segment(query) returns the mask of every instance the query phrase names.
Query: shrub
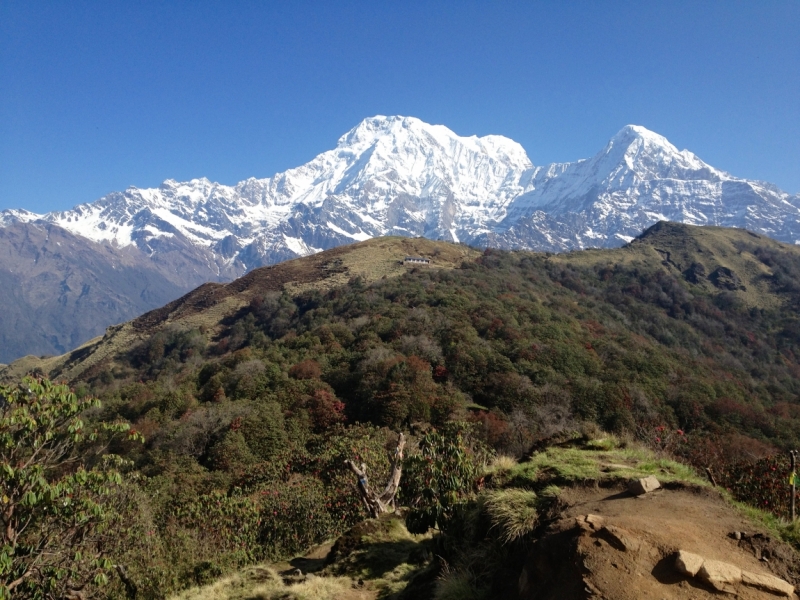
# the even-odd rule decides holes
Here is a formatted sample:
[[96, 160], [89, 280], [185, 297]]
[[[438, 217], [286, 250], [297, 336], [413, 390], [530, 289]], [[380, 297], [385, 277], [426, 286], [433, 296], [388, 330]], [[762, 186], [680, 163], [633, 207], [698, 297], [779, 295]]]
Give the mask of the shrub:
[[320, 432], [328, 429], [334, 425], [342, 423], [346, 420], [344, 412], [345, 406], [334, 394], [324, 389], [319, 389], [314, 391], [308, 402], [308, 409], [316, 432]]
[[719, 479], [718, 483], [726, 487], [736, 499], [781, 517], [788, 518], [790, 511], [790, 497], [788, 479], [791, 471], [789, 458], [782, 455], [776, 455], [756, 461], [747, 461], [729, 465], [721, 473], [717, 473]]
[[271, 486], [259, 491], [260, 517], [260, 528], [258, 541], [266, 555], [276, 558], [290, 556], [326, 539], [340, 530], [341, 524], [335, 522], [328, 510], [329, 502], [322, 484], [318, 479], [306, 477], [286, 485]]
[[319, 379], [321, 375], [321, 369], [316, 360], [307, 359], [293, 366], [289, 370], [289, 375], [296, 379]]
[[241, 431], [249, 449], [258, 460], [269, 461], [275, 456], [283, 452], [289, 444], [289, 439], [285, 428], [284, 415], [279, 404], [275, 402], [261, 400], [252, 406], [251, 413], [242, 420]]
[[411, 508], [405, 520], [410, 533], [424, 533], [432, 527], [445, 530], [453, 517], [466, 506], [483, 484], [483, 473], [489, 454], [485, 448], [470, 436], [471, 427], [465, 423], [451, 423], [437, 431], [432, 431], [424, 435], [419, 441], [419, 452], [406, 458], [404, 478], [401, 484], [403, 502]]
[[0, 386], [0, 477], [3, 509], [0, 539], [0, 598], [65, 598], [84, 588], [105, 584], [112, 565], [105, 550], [112, 545], [115, 532], [108, 527], [115, 510], [106, 501], [122, 482], [117, 468], [122, 464], [120, 459], [110, 455], [90, 461], [90, 454], [80, 446], [91, 444], [104, 435], [130, 431], [127, 423], [101, 424], [98, 429], [88, 428], [81, 415], [88, 409], [99, 407], [99, 401], [87, 396], [79, 399], [66, 386], [27, 377], [16, 387]]

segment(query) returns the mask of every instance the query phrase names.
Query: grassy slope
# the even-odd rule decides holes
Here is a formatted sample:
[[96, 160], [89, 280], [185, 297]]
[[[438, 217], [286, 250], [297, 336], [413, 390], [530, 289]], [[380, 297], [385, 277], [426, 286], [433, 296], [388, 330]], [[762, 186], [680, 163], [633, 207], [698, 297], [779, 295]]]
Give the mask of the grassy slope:
[[[490, 520], [489, 535], [464, 536], [464, 527], [457, 532], [457, 552], [447, 551], [441, 540], [409, 534], [399, 519], [390, 515], [379, 521], [367, 521], [354, 527], [339, 543], [345, 548], [331, 565], [322, 562], [306, 571], [309, 577], [299, 578], [292, 575], [295, 566], [306, 566], [314, 561], [301, 558], [282, 564], [266, 564], [245, 569], [206, 586], [195, 587], [173, 596], [172, 600], [242, 600], [249, 597], [264, 600], [325, 600], [375, 598], [397, 599], [425, 597], [418, 587], [407, 587], [416, 579], [430, 579], [431, 572], [438, 573], [432, 586], [427, 588], [435, 600], [488, 599], [493, 597], [488, 587], [500, 567], [507, 548], [513, 548], [512, 553], [524, 552], [546, 524], [562, 518], [565, 507], [558, 499], [571, 488], [599, 487], [612, 490], [631, 479], [653, 475], [677, 490], [684, 486], [711, 490], [710, 484], [685, 465], [663, 457], [640, 445], [608, 434], [596, 435], [588, 440], [576, 434], [533, 455], [529, 460], [519, 463], [501, 455], [486, 469], [489, 484], [475, 499], [465, 517], [466, 531], [482, 518]], [[725, 491], [718, 489], [719, 495], [755, 529], [765, 529], [777, 537], [796, 542], [796, 528], [763, 512], [734, 502]], [[447, 559], [440, 563], [432, 554], [444, 553]], [[322, 556], [317, 548], [313, 556]]]
[[614, 250], [595, 250], [572, 252], [553, 256], [553, 261], [578, 266], [593, 266], [601, 264], [616, 264], [628, 266], [643, 265], [660, 268], [676, 277], [682, 277], [693, 264], [703, 265], [706, 277], [700, 277], [696, 285], [709, 295], [722, 291], [708, 277], [720, 267], [728, 268], [740, 278], [745, 289], [728, 290], [750, 307], [773, 308], [781, 305], [783, 301], [768, 283], [773, 271], [752, 253], [754, 247], [768, 248], [789, 256], [795, 261], [800, 260], [800, 248], [779, 242], [744, 230], [718, 227], [697, 227], [675, 223], [662, 222], [655, 225], [640, 238], [623, 248]]
[[271, 291], [286, 291], [293, 295], [312, 289], [325, 290], [344, 284], [353, 277], [359, 277], [368, 283], [405, 274], [409, 269], [402, 264], [403, 257], [409, 255], [431, 258], [431, 269], [455, 269], [465, 260], [472, 260], [480, 253], [466, 246], [433, 241], [422, 238], [384, 237], [337, 248], [318, 254], [255, 270], [230, 284], [206, 284], [162, 308], [150, 312], [130, 322], [108, 328], [106, 335], [93, 339], [75, 350], [62, 356], [44, 357], [27, 356], [9, 365], [0, 365], [0, 380], [15, 380], [35, 369], [54, 377], [76, 382], [100, 367], [108, 368], [135, 344], [170, 325], [203, 329], [210, 340], [223, 328], [222, 323], [247, 305], [253, 297]]

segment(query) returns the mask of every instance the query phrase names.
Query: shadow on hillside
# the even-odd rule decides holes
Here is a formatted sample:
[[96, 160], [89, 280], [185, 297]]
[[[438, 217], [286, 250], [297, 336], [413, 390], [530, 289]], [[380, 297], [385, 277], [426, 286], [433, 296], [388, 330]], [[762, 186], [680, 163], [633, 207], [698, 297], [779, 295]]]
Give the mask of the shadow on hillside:
[[326, 558], [315, 558], [297, 557], [288, 562], [295, 569], [300, 569], [304, 574], [311, 573], [315, 573], [322, 570], [326, 565]]
[[423, 564], [427, 556], [427, 551], [423, 545], [412, 540], [393, 540], [376, 542], [368, 544], [332, 565], [332, 570], [337, 571], [356, 572], [364, 579], [380, 579], [403, 564]]

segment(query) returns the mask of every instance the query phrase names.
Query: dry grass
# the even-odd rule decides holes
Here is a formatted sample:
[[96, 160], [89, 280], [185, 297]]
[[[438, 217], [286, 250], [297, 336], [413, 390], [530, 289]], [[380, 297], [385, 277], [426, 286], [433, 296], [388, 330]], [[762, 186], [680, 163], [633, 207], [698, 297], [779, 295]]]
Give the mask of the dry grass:
[[447, 572], [441, 577], [437, 583], [434, 598], [436, 600], [484, 600], [486, 594], [477, 589], [474, 583], [474, 578], [469, 572], [463, 571], [455, 571], [453, 572]]
[[510, 472], [519, 462], [513, 457], [505, 455], [496, 455], [484, 471], [488, 474], [501, 474]]
[[345, 577], [318, 577], [310, 574], [305, 581], [286, 585], [276, 571], [269, 567], [261, 566], [251, 568], [206, 586], [192, 588], [172, 597], [172, 600], [316, 600], [340, 600], [346, 597], [359, 597], [353, 594], [353, 581]]
[[484, 509], [490, 518], [493, 528], [497, 528], [501, 542], [510, 543], [533, 531], [538, 523], [538, 496], [533, 492], [528, 490], [516, 488], [511, 488], [489, 492], [484, 499]]
[[218, 580], [212, 584], [188, 589], [172, 597], [172, 600], [197, 600], [238, 599], [248, 597], [254, 587], [276, 588], [283, 585], [279, 575], [272, 569], [268, 567], [255, 567]]
[[351, 579], [343, 577], [320, 577], [311, 576], [304, 582], [286, 586], [281, 590], [266, 590], [262, 593], [259, 588], [253, 589], [253, 596], [262, 600], [281, 600], [287, 596], [297, 600], [340, 600], [351, 592], [353, 588]]

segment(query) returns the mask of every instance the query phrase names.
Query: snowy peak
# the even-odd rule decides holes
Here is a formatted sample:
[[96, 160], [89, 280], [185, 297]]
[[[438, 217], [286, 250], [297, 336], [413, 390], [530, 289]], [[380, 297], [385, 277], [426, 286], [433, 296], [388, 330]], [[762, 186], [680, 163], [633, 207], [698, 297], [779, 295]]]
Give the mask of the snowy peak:
[[42, 218], [42, 215], [28, 211], [24, 209], [7, 209], [0, 212], [0, 227], [4, 227], [16, 222], [26, 223], [34, 221]]
[[607, 158], [603, 162], [607, 164], [623, 166], [641, 176], [647, 176], [655, 178], [691, 178], [720, 179], [723, 174], [709, 166], [688, 150], [680, 151], [664, 137], [641, 126], [635, 125], [627, 125], [614, 136], [596, 159]]
[[411, 117], [377, 115], [363, 120], [356, 126], [339, 138], [337, 148], [345, 148], [353, 150], [360, 148], [361, 150], [373, 144], [379, 139], [388, 136], [396, 135], [396, 131], [400, 129], [407, 128], [418, 120]]
[[712, 167], [687, 150], [679, 150], [664, 137], [641, 126], [629, 125], [618, 132], [600, 152], [590, 159], [536, 168], [524, 194], [517, 197], [509, 208], [507, 217], [498, 227], [494, 242], [509, 247], [539, 247], [555, 250], [614, 245], [631, 240], [657, 221], [672, 221], [698, 225], [713, 225], [744, 228], [762, 233], [779, 240], [793, 242], [800, 240], [800, 197], [791, 196], [768, 184], [740, 179]]
[[629, 124], [624, 127], [611, 138], [608, 147], [615, 146], [622, 146], [627, 147], [634, 143], [646, 143], [651, 145], [665, 148], [673, 152], [677, 153], [678, 151], [665, 137], [644, 127], [639, 125]]
[[[627, 125], [616, 134], [601, 151], [591, 158], [570, 163], [556, 163], [535, 169], [524, 194], [517, 198], [509, 209], [506, 228], [537, 209], [552, 213], [574, 212], [580, 208], [585, 209], [599, 202], [607, 207], [607, 211], [626, 211], [630, 209], [632, 196], [652, 198], [656, 186], [670, 185], [677, 189], [683, 186], [683, 182], [699, 182], [718, 183], [731, 177], [711, 167], [687, 150], [680, 151], [664, 137], [639, 125]], [[611, 206], [612, 198], [628, 198], [615, 206]], [[685, 187], [678, 193], [684, 195], [690, 192]]]
[[376, 145], [383, 151], [396, 151], [404, 149], [417, 149], [429, 147], [433, 152], [440, 152], [452, 157], [466, 151], [485, 155], [492, 160], [528, 169], [531, 165], [525, 151], [520, 144], [506, 137], [495, 135], [481, 137], [474, 136], [465, 137], [459, 136], [443, 125], [430, 125], [414, 117], [392, 116], [388, 117], [379, 115], [364, 120], [339, 139], [337, 148], [361, 153]]
[[431, 125], [411, 116], [376, 116], [367, 118], [339, 138], [337, 145], [303, 165], [265, 179], [250, 178], [231, 187], [200, 178], [184, 182], [165, 180], [158, 188], [129, 188], [67, 211], [38, 215], [20, 209], [0, 212], [0, 226], [42, 219], [83, 237], [120, 248], [134, 246], [156, 261], [173, 253], [200, 252], [216, 278], [358, 240], [385, 235], [420, 236], [504, 247], [554, 250], [616, 245], [637, 235], [658, 220], [746, 227], [786, 241], [800, 240], [799, 200], [768, 184], [739, 179], [711, 167], [687, 150], [679, 150], [664, 137], [639, 125], [626, 125], [591, 159], [535, 167], [519, 144], [503, 136], [460, 136], [443, 125]]
[[503, 217], [506, 206], [523, 190], [520, 182], [531, 164], [521, 145], [501, 136], [461, 137], [442, 125], [431, 125], [414, 118], [376, 116], [363, 121], [340, 139], [336, 148], [320, 155], [305, 165], [273, 177], [271, 187], [281, 197], [275, 202], [293, 206], [301, 205], [313, 210], [338, 213], [344, 210], [356, 214], [357, 218], [335, 218], [333, 232], [355, 239], [389, 234], [443, 236], [457, 241], [461, 230], [487, 226], [489, 221]]
[[11, 210], [2, 214], [2, 223], [43, 219], [96, 242], [107, 242], [119, 247], [135, 245], [150, 255], [163, 254], [172, 244], [183, 243], [212, 251], [217, 270], [234, 266], [245, 269], [349, 242], [387, 234], [422, 235], [451, 239], [470, 238], [475, 230], [487, 231], [491, 223], [502, 218], [509, 203], [524, 190], [520, 182], [532, 165], [521, 145], [503, 136], [461, 137], [443, 125], [431, 125], [409, 116], [377, 116], [366, 119], [340, 138], [337, 146], [303, 165], [265, 179], [251, 178], [231, 187], [200, 178], [184, 182], [165, 180], [157, 189], [131, 187], [69, 210], [39, 216]]
[[335, 153], [323, 153], [313, 163], [323, 157], [345, 161], [346, 165], [334, 180], [334, 193], [342, 193], [350, 186], [360, 187], [365, 181], [380, 181], [387, 189], [425, 197], [436, 196], [444, 185], [458, 196], [491, 196], [496, 194], [496, 186], [509, 176], [518, 175], [532, 166], [524, 150], [518, 143], [502, 136], [460, 137], [443, 125], [431, 125], [412, 117], [392, 117], [376, 116], [363, 121], [340, 139]]

